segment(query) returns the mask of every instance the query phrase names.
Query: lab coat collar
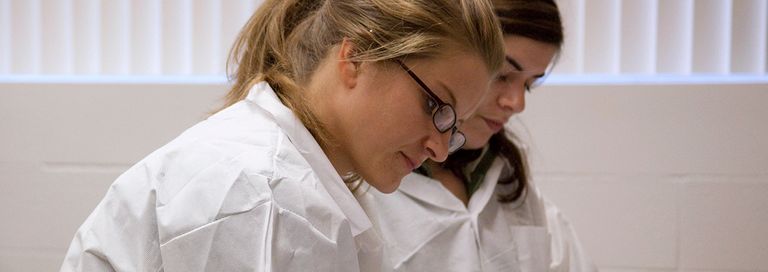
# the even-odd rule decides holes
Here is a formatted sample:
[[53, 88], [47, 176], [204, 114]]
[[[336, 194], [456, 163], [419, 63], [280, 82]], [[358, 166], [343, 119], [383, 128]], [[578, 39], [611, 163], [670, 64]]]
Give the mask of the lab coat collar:
[[289, 139], [313, 169], [320, 182], [336, 203], [338, 207], [349, 220], [353, 237], [364, 232], [372, 227], [372, 223], [349, 189], [345, 184], [315, 139], [291, 110], [282, 103], [267, 82], [260, 82], [251, 88], [246, 100], [257, 105], [269, 113], [275, 120], [278, 126], [285, 132]]
[[441, 208], [459, 212], [469, 212], [476, 215], [481, 212], [493, 196], [497, 181], [504, 166], [504, 161], [500, 158], [496, 158], [489, 169], [480, 187], [473, 195], [470, 199], [468, 207], [465, 207], [462, 202], [443, 186], [439, 181], [417, 173], [411, 173], [404, 178], [397, 190], [411, 197], [431, 204]]
[[467, 211], [462, 202], [443, 186], [439, 181], [417, 173], [409, 173], [402, 181], [398, 189], [401, 192], [411, 197], [431, 204], [439, 208], [460, 212], [467, 212]]
[[500, 157], [496, 157], [484, 177], [482, 183], [469, 200], [468, 208], [472, 214], [479, 214], [484, 209], [494, 194], [497, 183], [505, 163]]

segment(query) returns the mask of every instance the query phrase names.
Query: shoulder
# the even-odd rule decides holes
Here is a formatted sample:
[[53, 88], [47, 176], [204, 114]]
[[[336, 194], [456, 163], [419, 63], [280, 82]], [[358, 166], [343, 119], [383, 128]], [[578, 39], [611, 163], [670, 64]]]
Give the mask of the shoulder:
[[[308, 163], [304, 160], [279, 126], [268, 115], [242, 101], [187, 130], [178, 137], [154, 152], [127, 171], [114, 183], [110, 191], [119, 192], [108, 196], [133, 206], [154, 207], [160, 231], [160, 240], [167, 240], [224, 217], [254, 209], [267, 203], [283, 206], [299, 215], [306, 209], [296, 204], [313, 205], [315, 209], [329, 205], [318, 204], [326, 200]], [[136, 210], [137, 217], [142, 213]], [[303, 196], [299, 201], [296, 196]]]
[[[500, 207], [510, 224], [516, 226], [546, 226], [548, 214], [547, 205], [538, 187], [534, 183], [529, 182], [521, 198], [514, 202], [506, 203], [501, 203]], [[505, 186], [497, 186], [496, 191], [499, 194], [507, 194]]]
[[550, 236], [552, 267], [556, 267], [560, 271], [588, 272], [597, 271], [597, 268], [583, 247], [575, 229], [570, 220], [559, 210], [555, 204], [544, 198], [547, 220], [546, 227]]
[[[353, 263], [357, 256], [355, 243], [349, 222], [338, 209], [319, 192], [290, 177], [277, 177], [273, 179], [258, 175], [243, 174], [233, 185], [221, 202], [219, 210], [210, 214], [208, 218], [190, 226], [184, 230], [169, 236], [159, 244], [166, 267], [173, 265], [180, 271], [200, 271], [208, 269], [227, 271], [259, 270], [264, 267], [272, 267], [284, 270], [297, 271], [307, 267], [313, 267], [319, 271], [334, 271], [338, 263]], [[172, 226], [185, 221], [183, 220], [159, 225], [159, 227]], [[317, 258], [325, 261], [317, 264]], [[209, 255], [213, 251], [217, 255]]]

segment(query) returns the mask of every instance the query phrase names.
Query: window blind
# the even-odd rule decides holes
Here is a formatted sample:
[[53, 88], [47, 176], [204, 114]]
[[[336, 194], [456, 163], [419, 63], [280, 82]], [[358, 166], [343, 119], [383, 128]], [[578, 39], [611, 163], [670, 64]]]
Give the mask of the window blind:
[[[0, 0], [0, 75], [223, 75], [228, 51], [238, 31], [261, 1], [256, 0]], [[560, 62], [554, 71], [558, 74], [660, 75], [729, 74], [766, 75], [768, 23], [768, 0], [557, 0], [563, 15], [566, 39]]]
[[555, 71], [559, 74], [597, 74], [644, 75], [667, 74], [679, 75], [702, 74], [743, 74], [766, 75], [766, 46], [768, 5], [766, 0], [558, 0], [564, 18], [566, 40], [561, 61]]
[[261, 1], [257, 0], [82, 0], [0, 0], [0, 74], [91, 75], [223, 75], [227, 53], [237, 33]]

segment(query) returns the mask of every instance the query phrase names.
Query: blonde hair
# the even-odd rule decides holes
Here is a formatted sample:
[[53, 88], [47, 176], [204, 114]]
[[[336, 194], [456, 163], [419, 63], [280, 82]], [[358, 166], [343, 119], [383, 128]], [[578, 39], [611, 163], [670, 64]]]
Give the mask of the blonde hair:
[[227, 65], [233, 85], [226, 97], [225, 107], [244, 99], [253, 85], [261, 81], [267, 81], [285, 105], [293, 111], [321, 145], [325, 145], [328, 134], [314, 115], [301, 86], [307, 84], [313, 72], [332, 47], [347, 39], [354, 45], [354, 50], [349, 60], [357, 62], [377, 62], [410, 56], [417, 57], [430, 57], [438, 55], [449, 45], [475, 53], [482, 58], [489, 71], [494, 72], [500, 68], [504, 56], [502, 35], [490, 2], [484, 0], [267, 0], [255, 12], [241, 31], [231, 50]]

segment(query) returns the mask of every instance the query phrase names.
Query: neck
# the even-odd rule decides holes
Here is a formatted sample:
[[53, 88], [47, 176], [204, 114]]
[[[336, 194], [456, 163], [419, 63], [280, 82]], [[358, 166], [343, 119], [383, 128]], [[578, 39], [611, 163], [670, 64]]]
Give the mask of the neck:
[[[340, 176], [345, 176], [353, 170], [353, 164], [342, 144], [345, 140], [343, 138], [342, 131], [338, 123], [339, 115], [334, 111], [339, 106], [334, 104], [337, 100], [334, 96], [334, 90], [338, 87], [333, 80], [328, 80], [328, 69], [324, 65], [319, 68], [306, 87], [308, 103], [310, 105], [313, 116], [324, 131], [318, 141], [326, 156]], [[317, 139], [319, 135], [314, 135]]]
[[353, 171], [352, 163], [351, 162], [340, 147], [333, 143], [329, 143], [322, 146], [323, 151], [328, 158], [331, 163], [338, 174], [343, 177]]

